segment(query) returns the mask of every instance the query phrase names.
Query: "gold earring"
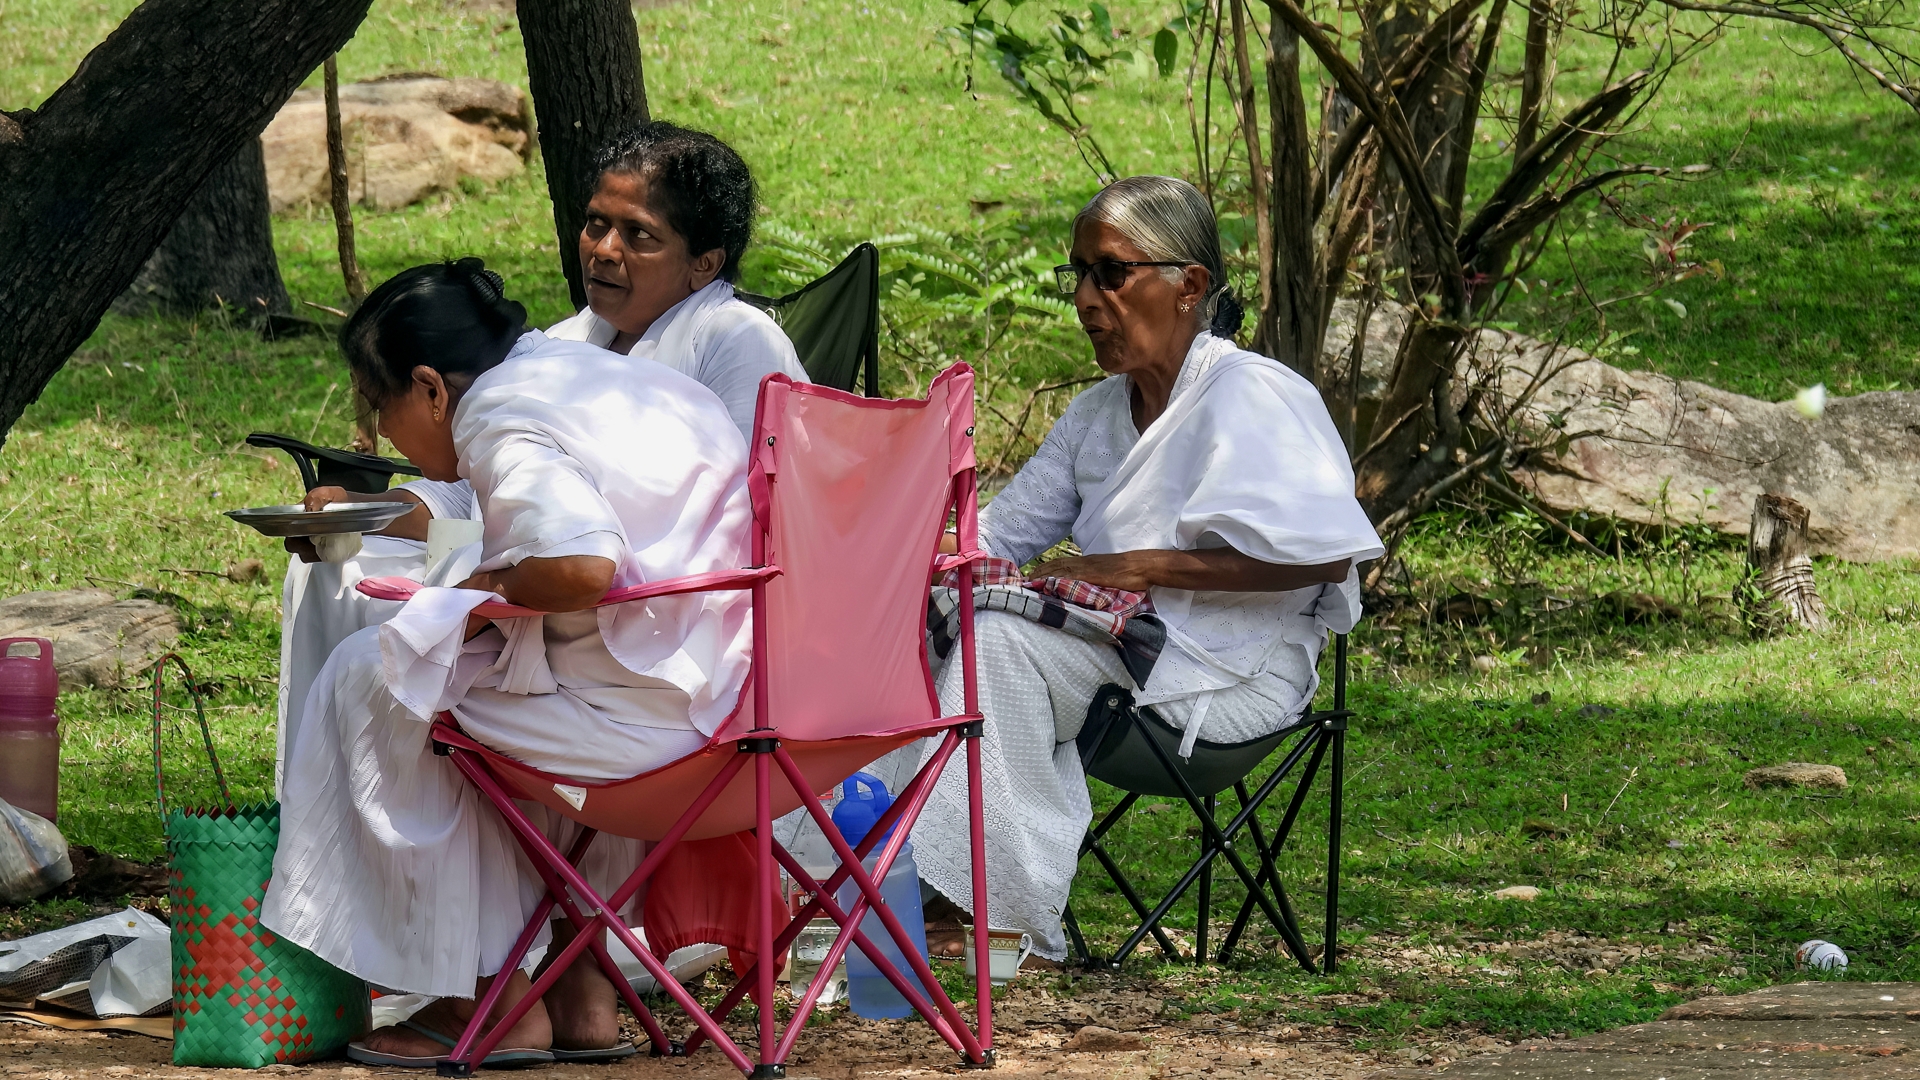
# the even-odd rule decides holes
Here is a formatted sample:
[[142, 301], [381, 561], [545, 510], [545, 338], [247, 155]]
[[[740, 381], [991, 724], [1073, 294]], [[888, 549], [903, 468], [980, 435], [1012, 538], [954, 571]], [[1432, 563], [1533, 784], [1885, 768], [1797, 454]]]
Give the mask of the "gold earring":
[[1193, 304], [1189, 303], [1180, 305], [1179, 311], [1183, 313], [1190, 313], [1193, 308]]

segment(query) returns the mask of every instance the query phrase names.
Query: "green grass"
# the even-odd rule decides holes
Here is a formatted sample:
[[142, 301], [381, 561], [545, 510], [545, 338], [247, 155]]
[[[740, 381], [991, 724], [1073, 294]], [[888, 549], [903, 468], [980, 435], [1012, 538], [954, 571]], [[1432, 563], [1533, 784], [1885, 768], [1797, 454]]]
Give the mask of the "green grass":
[[[1518, 1034], [1589, 1031], [1644, 1019], [1711, 986], [1728, 993], [1794, 977], [1791, 950], [1813, 936], [1841, 943], [1853, 961], [1847, 978], [1920, 978], [1920, 813], [1912, 714], [1920, 673], [1907, 658], [1920, 644], [1920, 576], [1912, 567], [1821, 565], [1820, 580], [1837, 618], [1829, 632], [1749, 643], [1735, 626], [1690, 618], [1674, 626], [1587, 628], [1610, 659], [1553, 655], [1480, 675], [1443, 672], [1514, 642], [1519, 626], [1460, 633], [1410, 622], [1366, 625], [1357, 635], [1342, 866], [1343, 944], [1356, 955], [1335, 979], [1310, 977], [1270, 950], [1245, 967], [1200, 975], [1189, 1008], [1246, 1018], [1359, 1024], [1382, 1035], [1458, 1023]], [[1493, 943], [1534, 941], [1554, 932], [1664, 948], [1594, 977], [1541, 961], [1505, 961]], [[1166, 885], [1192, 854], [1165, 836], [1186, 834], [1187, 815], [1180, 811], [1134, 815], [1117, 833], [1129, 868]], [[1408, 555], [1435, 598], [1494, 573], [1482, 543], [1446, 539], [1433, 529]], [[1284, 878], [1316, 943], [1325, 851], [1324, 810], [1311, 800]], [[1747, 768], [1787, 761], [1831, 762], [1846, 769], [1852, 786], [1841, 794], [1749, 790], [1741, 782]], [[1075, 900], [1107, 948], [1118, 943], [1126, 904], [1087, 864]], [[1587, 591], [1570, 579], [1610, 577], [1616, 569], [1562, 556], [1549, 567], [1561, 593]], [[1216, 874], [1215, 943], [1244, 895], [1224, 865]], [[1401, 948], [1459, 949], [1461, 956], [1408, 970], [1389, 962]], [[1521, 883], [1544, 890], [1535, 903], [1491, 899], [1493, 890]], [[1173, 916], [1190, 944], [1195, 909], [1190, 895]], [[1429, 664], [1408, 663], [1407, 637], [1425, 641]], [[1197, 980], [1170, 967], [1162, 977]]]
[[1914, 149], [1920, 118], [1890, 95], [1864, 86], [1807, 32], [1773, 23], [1731, 28], [1726, 38], [1672, 78], [1633, 132], [1609, 148], [1619, 160], [1674, 167], [1708, 165], [1712, 172], [1622, 188], [1619, 215], [1592, 205], [1570, 216], [1564, 233], [1529, 275], [1537, 289], [1510, 306], [1506, 315], [1537, 331], [1571, 317], [1582, 306], [1569, 294], [1582, 285], [1596, 300], [1631, 295], [1649, 282], [1642, 248], [1650, 226], [1673, 222], [1711, 225], [1694, 235], [1687, 259], [1724, 266], [1724, 278], [1708, 273], [1673, 286], [1661, 295], [1680, 301], [1684, 314], [1651, 297], [1612, 308], [1608, 329], [1630, 337], [1611, 359], [1777, 401], [1816, 381], [1843, 395], [1920, 385], [1920, 279], [1913, 267], [1913, 245], [1920, 232], [1920, 158]]
[[[1920, 978], [1913, 731], [1920, 583], [1914, 567], [1818, 565], [1836, 625], [1825, 633], [1749, 641], [1725, 601], [1739, 571], [1736, 551], [1684, 528], [1600, 560], [1568, 553], [1528, 520], [1463, 506], [1422, 524], [1391, 584], [1405, 602], [1356, 633], [1343, 936], [1351, 960], [1332, 980], [1303, 976], [1267, 947], [1233, 968], [1139, 965], [1177, 1010], [1356, 1024], [1387, 1042], [1414, 1028], [1466, 1024], [1504, 1032], [1582, 1031], [1642, 1018], [1710, 986], [1730, 991], [1790, 977], [1789, 950], [1805, 937], [1829, 937], [1853, 955], [1849, 978]], [[183, 612], [185, 657], [214, 688], [209, 719], [240, 798], [270, 795], [281, 552], [216, 512], [286, 498], [296, 482], [287, 461], [240, 445], [251, 429], [344, 441], [350, 424], [338, 360], [324, 338], [264, 344], [212, 314], [191, 321], [109, 319], [0, 447], [0, 592], [85, 585], [160, 596]], [[1920, 335], [1906, 311], [1902, 239], [1913, 227], [1909, 119], [1834, 66], [1744, 30], [1683, 80], [1630, 140], [1634, 160], [1717, 165], [1696, 181], [1650, 186], [1627, 199], [1640, 214], [1717, 222], [1694, 242], [1699, 259], [1721, 259], [1729, 276], [1677, 286], [1687, 320], [1662, 305], [1629, 306], [1634, 362], [1774, 398], [1820, 379], [1843, 391], [1908, 381]], [[639, 11], [655, 113], [714, 129], [740, 146], [760, 174], [770, 215], [820, 237], [856, 239], [916, 223], [963, 234], [979, 220], [972, 202], [999, 202], [1043, 251], [1092, 186], [1067, 145], [989, 80], [971, 97], [936, 30], [954, 11], [949, 3], [701, 3]], [[478, 252], [500, 268], [542, 323], [567, 311], [539, 165], [523, 177], [396, 212], [359, 214], [361, 253], [374, 279], [427, 258]], [[142, 859], [159, 855], [145, 697], [135, 689], [66, 694], [62, 823], [74, 840]], [[383, 0], [341, 59], [348, 79], [414, 69], [525, 81], [513, 20], [489, 8]], [[35, 104], [132, 4], [29, 0], [0, 9], [0, 106]], [[1184, 119], [1170, 84], [1126, 73], [1093, 111], [1111, 153], [1130, 171], [1184, 167]], [[1536, 275], [1561, 280], [1576, 263], [1596, 293], [1638, 288], [1639, 235], [1598, 216]], [[295, 298], [337, 305], [331, 221], [317, 213], [275, 222], [284, 275]], [[1593, 977], [1495, 948], [1572, 933], [1661, 949]], [[1746, 792], [1739, 777], [1752, 763], [1822, 760], [1846, 767], [1854, 786], [1833, 800]], [[1177, 812], [1133, 818], [1118, 847], [1146, 875], [1171, 872], [1186, 829]], [[1310, 806], [1286, 877], [1304, 914], [1317, 904], [1320, 812]], [[166, 748], [186, 800], [212, 797], [189, 732], [174, 716]], [[1087, 875], [1076, 896], [1099, 941], [1117, 941], [1124, 906]], [[1530, 327], [1557, 326], [1571, 308], [1548, 288], [1510, 313]], [[1429, 612], [1463, 591], [1490, 603], [1479, 625], [1431, 621]], [[1642, 592], [1666, 600], [1680, 614], [1628, 624], [1613, 599]], [[173, 571], [218, 571], [251, 557], [267, 563], [259, 584]], [[73, 904], [17, 911], [7, 926], [46, 925], [72, 916]], [[1024, 362], [1051, 378], [1089, 365], [1064, 351]], [[1546, 890], [1534, 904], [1491, 901], [1490, 890], [1523, 881]], [[1144, 26], [1157, 6], [1129, 2], [1117, 14]], [[764, 253], [750, 263], [750, 285], [773, 280]]]

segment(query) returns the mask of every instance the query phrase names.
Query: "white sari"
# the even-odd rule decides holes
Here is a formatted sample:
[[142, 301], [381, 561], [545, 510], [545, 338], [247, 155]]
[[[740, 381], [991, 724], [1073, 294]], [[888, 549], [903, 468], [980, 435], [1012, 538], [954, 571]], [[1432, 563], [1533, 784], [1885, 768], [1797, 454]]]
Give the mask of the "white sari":
[[[336, 650], [315, 682], [283, 779], [281, 840], [262, 922], [332, 963], [391, 990], [449, 996], [471, 995], [475, 976], [495, 973], [541, 891], [498, 815], [426, 740], [431, 716], [450, 709], [470, 736], [546, 771], [587, 780], [628, 777], [692, 753], [730, 714], [747, 673], [751, 602], [741, 593], [691, 594], [562, 615], [509, 620], [463, 642], [466, 614], [491, 594], [430, 586], [383, 625], [356, 632]], [[615, 563], [615, 587], [743, 565], [751, 518], [745, 487], [745, 447], [712, 392], [663, 366], [529, 332], [502, 364], [478, 378], [455, 410], [454, 438], [462, 472], [473, 484], [486, 524], [477, 567], [502, 568], [531, 557], [598, 556]], [[604, 888], [632, 870], [639, 845], [603, 837], [585, 869]]]

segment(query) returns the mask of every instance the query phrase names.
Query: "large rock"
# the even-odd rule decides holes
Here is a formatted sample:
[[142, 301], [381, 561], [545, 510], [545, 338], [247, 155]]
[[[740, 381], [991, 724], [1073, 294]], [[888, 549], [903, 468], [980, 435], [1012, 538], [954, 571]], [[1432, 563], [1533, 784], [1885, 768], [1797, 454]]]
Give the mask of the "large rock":
[[0, 600], [0, 637], [41, 637], [51, 640], [61, 690], [68, 691], [86, 687], [120, 687], [172, 647], [181, 632], [178, 618], [169, 607], [147, 600], [118, 600], [104, 589], [29, 592]]
[[[1788, 496], [1811, 510], [1809, 537], [1813, 552], [1860, 562], [1920, 556], [1920, 392], [1882, 392], [1828, 400], [1823, 417], [1809, 420], [1787, 403], [1765, 402], [1691, 381], [1615, 368], [1567, 346], [1552, 346], [1518, 334], [1484, 329], [1477, 339], [1454, 398], [1461, 401], [1468, 383], [1484, 386], [1496, 411], [1514, 410], [1526, 441], [1540, 449], [1514, 477], [1553, 511], [1588, 513], [1642, 525], [1705, 524], [1726, 534], [1747, 535], [1755, 498], [1768, 493]], [[1404, 313], [1383, 306], [1370, 325], [1362, 377], [1361, 427], [1364, 431], [1385, 387], [1406, 319]], [[1323, 363], [1349, 363], [1354, 304], [1337, 305]]]
[[[379, 209], [394, 209], [456, 186], [467, 176], [492, 183], [520, 173], [533, 149], [532, 119], [526, 96], [518, 87], [486, 79], [407, 76], [341, 86], [340, 95], [350, 194], [355, 202]], [[263, 132], [270, 201], [274, 212], [330, 203], [323, 100], [318, 89], [298, 90]]]

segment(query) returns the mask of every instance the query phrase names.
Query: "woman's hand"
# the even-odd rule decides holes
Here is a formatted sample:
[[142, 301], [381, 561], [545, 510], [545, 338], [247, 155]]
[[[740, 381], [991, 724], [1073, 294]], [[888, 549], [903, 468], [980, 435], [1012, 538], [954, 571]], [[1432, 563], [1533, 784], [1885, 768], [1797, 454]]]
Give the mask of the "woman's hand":
[[[352, 492], [338, 486], [327, 485], [313, 488], [303, 497], [302, 506], [309, 512], [320, 510], [333, 503], [378, 502], [401, 502], [414, 504], [414, 509], [373, 534], [422, 541], [426, 540], [427, 524], [433, 515], [415, 495], [403, 490], [375, 493]], [[290, 537], [283, 540], [285, 549], [307, 563], [321, 561], [310, 537]]]
[[1199, 550], [1167, 550], [1145, 549], [1118, 553], [1058, 558], [1039, 565], [1030, 576], [1034, 578], [1051, 576], [1081, 580], [1091, 584], [1137, 592], [1158, 587], [1197, 591], [1278, 592], [1343, 581], [1351, 566], [1351, 560], [1309, 565], [1268, 564], [1227, 547]]

